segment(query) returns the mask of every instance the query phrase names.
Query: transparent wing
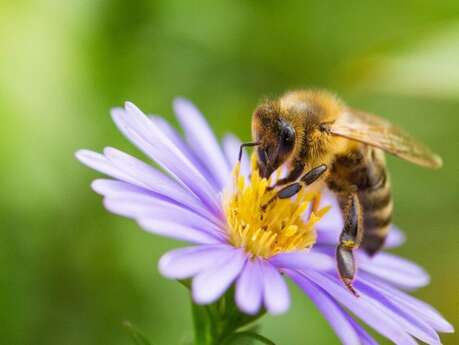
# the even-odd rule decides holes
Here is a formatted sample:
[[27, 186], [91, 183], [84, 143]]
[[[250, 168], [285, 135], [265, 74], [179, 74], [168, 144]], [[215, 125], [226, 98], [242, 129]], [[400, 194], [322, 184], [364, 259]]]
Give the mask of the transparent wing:
[[347, 109], [345, 113], [332, 125], [330, 130], [332, 134], [361, 142], [381, 149], [396, 156], [421, 166], [429, 168], [438, 168], [442, 166], [442, 159], [427, 147], [393, 124], [389, 121], [378, 116], [351, 109]]

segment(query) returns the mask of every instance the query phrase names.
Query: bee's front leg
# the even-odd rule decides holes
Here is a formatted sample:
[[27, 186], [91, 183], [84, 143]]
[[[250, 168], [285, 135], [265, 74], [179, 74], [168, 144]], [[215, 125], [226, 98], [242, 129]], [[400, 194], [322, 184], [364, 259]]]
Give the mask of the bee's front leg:
[[321, 164], [303, 175], [299, 181], [286, 186], [278, 191], [275, 197], [282, 199], [290, 198], [295, 195], [305, 186], [311, 185], [313, 183], [317, 180], [326, 172], [327, 168], [326, 164]]
[[281, 199], [287, 199], [299, 193], [303, 186], [307, 186], [311, 184], [321, 177], [327, 170], [327, 167], [324, 163], [311, 170], [305, 174], [303, 176], [299, 181], [288, 185], [279, 190], [274, 197], [271, 198], [266, 204], [262, 206], [262, 209], [266, 209], [272, 202], [278, 198]]
[[347, 202], [343, 206], [343, 210], [345, 221], [344, 226], [339, 239], [339, 244], [337, 247], [336, 253], [337, 267], [339, 275], [344, 284], [351, 293], [357, 297], [359, 296], [352, 284], [356, 276], [357, 268], [353, 251], [359, 247], [363, 236], [362, 212], [359, 199], [357, 193], [348, 194]]
[[293, 163], [293, 168], [291, 169], [286, 177], [282, 178], [277, 181], [276, 182], [274, 186], [270, 187], [270, 189], [274, 189], [276, 187], [282, 186], [291, 183], [295, 181], [300, 177], [304, 170], [305, 165], [303, 161], [302, 160], [298, 160]]

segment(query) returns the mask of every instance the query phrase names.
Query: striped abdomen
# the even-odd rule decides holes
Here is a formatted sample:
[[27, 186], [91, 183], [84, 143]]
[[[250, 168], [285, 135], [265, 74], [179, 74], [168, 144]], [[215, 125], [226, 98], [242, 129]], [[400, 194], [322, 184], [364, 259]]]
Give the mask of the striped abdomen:
[[361, 203], [363, 216], [364, 237], [361, 246], [369, 255], [373, 255], [381, 249], [389, 232], [390, 226], [392, 219], [393, 207], [393, 203], [391, 195], [390, 182], [386, 169], [384, 169], [380, 183], [372, 188], [366, 189], [359, 192], [359, 199]]
[[346, 197], [350, 192], [357, 193], [361, 205], [363, 225], [363, 237], [360, 247], [364, 249], [369, 255], [373, 255], [381, 249], [384, 243], [389, 231], [392, 218], [393, 206], [389, 177], [385, 165], [384, 152], [378, 149], [362, 145], [356, 150], [344, 156], [338, 157], [333, 165], [331, 174], [327, 182], [329, 187], [338, 194], [338, 199], [344, 201], [339, 203], [344, 210]]

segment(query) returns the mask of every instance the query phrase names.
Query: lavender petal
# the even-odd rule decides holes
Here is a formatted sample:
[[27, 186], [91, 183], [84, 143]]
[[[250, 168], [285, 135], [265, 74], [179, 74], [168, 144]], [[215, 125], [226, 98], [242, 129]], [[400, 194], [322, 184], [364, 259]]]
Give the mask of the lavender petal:
[[302, 269], [327, 270], [334, 269], [335, 265], [334, 260], [328, 255], [310, 250], [311, 251], [298, 251], [279, 254], [272, 257], [269, 260], [270, 263], [279, 268]]
[[376, 281], [368, 274], [361, 272], [358, 279], [375, 290], [385, 295], [389, 299], [401, 307], [409, 309], [411, 313], [419, 316], [434, 329], [440, 332], [446, 333], [450, 333], [454, 332], [454, 327], [440, 315], [440, 313], [431, 306], [424, 302], [400, 290], [380, 281]]
[[281, 275], [274, 266], [269, 263], [270, 262], [264, 261], [261, 266], [263, 278], [263, 289], [264, 303], [267, 310], [270, 314], [275, 315], [285, 313], [288, 309], [290, 302], [290, 297], [288, 289], [286, 283]]
[[155, 124], [173, 143], [180, 151], [184, 153], [187, 157], [212, 184], [216, 190], [219, 188], [218, 184], [215, 180], [211, 173], [207, 169], [202, 162], [199, 157], [195, 154], [175, 128], [170, 125], [165, 119], [159, 116], [149, 115], [149, 117]]
[[200, 199], [192, 197], [190, 192], [168, 177], [151, 166], [132, 156], [114, 148], [108, 147], [104, 149], [104, 155], [112, 164], [117, 169], [137, 181], [139, 186], [143, 186], [148, 189], [166, 195], [173, 193], [190, 202], [195, 202]]
[[256, 260], [252, 261], [248, 260], [245, 265], [243, 270], [236, 283], [235, 300], [237, 305], [241, 311], [250, 315], [256, 315], [260, 309], [262, 303], [263, 289], [263, 278], [260, 269], [260, 263]]
[[144, 187], [137, 181], [133, 178], [119, 170], [118, 168], [114, 167], [112, 163], [103, 155], [99, 153], [88, 150], [78, 150], [75, 155], [78, 160], [87, 166], [95, 170], [119, 180], [127, 182], [137, 186]]
[[[128, 217], [135, 218], [143, 214], [148, 214], [156, 203], [167, 203], [174, 207], [183, 208], [187, 210], [192, 210], [195, 215], [205, 219], [222, 229], [225, 225], [222, 219], [218, 218], [199, 202], [189, 203], [184, 200], [179, 198], [175, 195], [165, 196], [125, 182], [115, 180], [103, 179], [96, 179], [91, 185], [96, 192], [106, 197], [106, 206], [112, 212]], [[114, 202], [122, 202], [122, 205], [112, 207], [107, 204]]]
[[165, 175], [147, 164], [119, 150], [110, 147], [103, 150], [107, 158], [114, 166], [127, 175], [133, 178], [138, 182], [140, 186], [144, 186], [148, 189], [157, 193], [178, 201], [185, 205], [189, 205], [202, 204], [201, 201], [190, 193], [188, 189], [185, 189]]
[[359, 264], [359, 269], [375, 276], [401, 288], [414, 289], [427, 285], [430, 280], [429, 276], [422, 268], [410, 261], [392, 254], [382, 252], [371, 258], [362, 253], [358, 253], [357, 259]]
[[406, 331], [403, 327], [375, 306], [373, 301], [364, 294], [358, 298], [352, 296], [343, 286], [339, 281], [332, 279], [328, 276], [321, 273], [310, 270], [306, 270], [301, 273], [306, 277], [320, 286], [342, 305], [349, 309], [353, 313], [381, 334], [397, 344], [403, 345], [407, 344], [412, 345], [416, 345], [415, 341]]
[[196, 109], [192, 103], [184, 99], [179, 98], [174, 101], [174, 108], [178, 119], [185, 131], [185, 135], [190, 147], [200, 159], [218, 182], [221, 190], [225, 186], [230, 177], [230, 168], [225, 160], [219, 144], [214, 135], [207, 122], [200, 112]]
[[316, 229], [317, 231], [317, 238], [316, 245], [337, 246], [339, 242], [340, 231], [327, 231]]
[[213, 234], [209, 234], [202, 230], [196, 229], [186, 226], [177, 223], [172, 220], [167, 221], [163, 220], [159, 220], [148, 218], [143, 219], [138, 219], [137, 221], [140, 226], [144, 229], [149, 232], [167, 237], [185, 241], [198, 244], [216, 244], [221, 243], [221, 240]]
[[103, 196], [114, 197], [121, 197], [127, 195], [140, 195], [145, 197], [154, 198], [161, 198], [162, 196], [156, 193], [142, 187], [126, 182], [118, 180], [108, 179], [95, 179], [91, 184], [91, 188], [97, 193]]
[[233, 250], [226, 245], [200, 245], [200, 246], [181, 248], [170, 251], [162, 256], [158, 265], [160, 273], [164, 276], [171, 279], [185, 279], [190, 278], [215, 266], [220, 262], [228, 260], [233, 254]]
[[374, 289], [373, 289], [361, 281], [357, 280], [354, 285], [362, 295], [366, 295], [372, 300], [374, 305], [382, 312], [389, 316], [400, 325], [405, 328], [408, 333], [427, 344], [434, 345], [440, 344], [440, 339], [437, 333], [421, 318], [416, 314], [408, 312], [402, 307], [395, 304], [388, 298]]
[[[76, 153], [77, 158], [86, 165], [94, 169], [133, 186], [140, 187], [136, 191], [144, 190], [145, 193], [151, 192], [166, 197], [195, 211], [210, 218], [216, 218], [201, 201], [191, 193], [186, 191], [177, 183], [158, 171], [133, 157], [112, 148], [108, 148], [104, 150], [110, 157], [98, 153], [86, 150], [81, 150]], [[96, 182], [93, 186], [98, 193], [105, 195], [104, 193], [111, 190], [121, 191], [120, 185], [114, 187], [115, 182], [113, 182], [111, 187], [109, 182]]]
[[247, 258], [246, 254], [241, 250], [234, 249], [230, 259], [224, 262], [219, 262], [218, 265], [195, 276], [192, 282], [192, 292], [193, 300], [198, 304], [208, 304], [213, 302], [220, 298], [238, 276], [243, 268]]
[[160, 129], [137, 108], [132, 103], [126, 102], [125, 111], [118, 109], [112, 110], [112, 116], [115, 123], [123, 134], [141, 150], [159, 164], [183, 185], [185, 186], [215, 212], [221, 212], [221, 206], [218, 193], [206, 179], [193, 163], [180, 151]]
[[289, 271], [289, 275], [292, 279], [309, 297], [315, 304], [329, 323], [344, 345], [355, 345], [360, 344], [360, 338], [352, 325], [351, 325], [346, 317], [344, 310], [321, 288], [307, 279], [305, 279], [298, 274], [292, 271]]
[[196, 229], [213, 236], [222, 241], [226, 241], [228, 237], [226, 232], [220, 227], [216, 225], [207, 219], [190, 210], [177, 205], [168, 201], [157, 198], [148, 198], [147, 203], [145, 198], [137, 197], [110, 197], [104, 199], [104, 204], [107, 209], [113, 213], [138, 220], [142, 222], [151, 219], [162, 221], [172, 221], [176, 224]]
[[406, 240], [406, 237], [404, 233], [399, 228], [394, 225], [391, 225], [391, 228], [387, 237], [384, 247], [387, 248], [393, 248], [401, 246]]

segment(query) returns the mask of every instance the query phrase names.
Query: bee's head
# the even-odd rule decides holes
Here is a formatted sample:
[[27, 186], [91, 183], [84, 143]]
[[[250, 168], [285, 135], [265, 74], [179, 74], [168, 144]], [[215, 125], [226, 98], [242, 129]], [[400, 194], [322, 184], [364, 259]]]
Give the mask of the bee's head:
[[296, 137], [295, 129], [291, 122], [284, 118], [281, 114], [279, 105], [277, 101], [267, 101], [256, 108], [252, 117], [252, 134], [253, 138], [257, 143], [258, 165], [259, 171], [261, 176], [267, 178], [280, 166], [284, 163], [288, 161], [295, 147]]

